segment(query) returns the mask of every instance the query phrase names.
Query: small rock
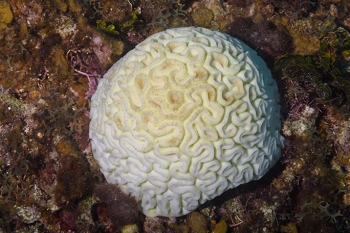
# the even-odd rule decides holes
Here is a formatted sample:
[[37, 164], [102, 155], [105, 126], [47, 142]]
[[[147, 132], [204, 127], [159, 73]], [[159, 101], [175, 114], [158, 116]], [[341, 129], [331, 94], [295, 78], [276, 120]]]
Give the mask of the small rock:
[[205, 8], [199, 8], [192, 14], [192, 18], [196, 24], [200, 26], [207, 27], [209, 26], [214, 17], [214, 14], [212, 10]]
[[191, 230], [190, 232], [195, 233], [206, 233], [208, 229], [207, 222], [207, 218], [204, 214], [197, 212], [191, 212], [187, 217], [187, 226], [189, 226]]

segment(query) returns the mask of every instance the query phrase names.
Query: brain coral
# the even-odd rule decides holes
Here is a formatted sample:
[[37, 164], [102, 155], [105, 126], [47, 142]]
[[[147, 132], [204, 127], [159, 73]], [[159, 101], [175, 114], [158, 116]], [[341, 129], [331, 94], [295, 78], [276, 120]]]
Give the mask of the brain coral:
[[242, 42], [226, 34], [202, 28], [190, 27], [171, 29], [152, 35], [114, 64], [99, 83], [97, 90], [91, 99], [90, 124], [90, 135], [94, 157], [98, 160], [107, 182], [119, 184], [123, 191], [134, 196], [138, 201], [140, 210], [147, 216], [180, 216], [190, 212], [206, 201], [212, 199], [229, 189], [263, 176], [280, 157], [283, 146], [283, 138], [280, 134], [281, 125], [279, 100], [277, 86], [264, 62], [255, 52]]

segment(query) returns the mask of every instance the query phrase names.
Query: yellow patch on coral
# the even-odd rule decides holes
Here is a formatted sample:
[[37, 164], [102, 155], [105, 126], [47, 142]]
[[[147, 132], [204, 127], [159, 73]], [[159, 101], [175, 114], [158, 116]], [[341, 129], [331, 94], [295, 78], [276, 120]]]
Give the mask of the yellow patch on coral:
[[0, 30], [5, 29], [9, 23], [11, 23], [13, 19], [13, 14], [9, 4], [6, 2], [1, 1], [0, 4]]
[[282, 232], [287, 233], [298, 233], [298, 231], [296, 225], [295, 225], [291, 223], [287, 224], [289, 225], [283, 226], [281, 228]]
[[60, 0], [55, 0], [53, 1], [56, 7], [63, 12], [66, 12], [68, 7], [66, 3]]
[[70, 141], [63, 137], [56, 143], [55, 147], [57, 152], [61, 155], [66, 155], [68, 154], [73, 155], [77, 154], [77, 150]]
[[219, 223], [218, 223], [215, 225], [213, 231], [212, 229], [212, 233], [226, 233], [228, 229], [228, 228], [227, 224], [225, 220], [220, 220]]
[[309, 55], [313, 54], [318, 51], [319, 51], [320, 45], [318, 37], [314, 37], [306, 35], [300, 35], [294, 38], [293, 38], [295, 46], [295, 48], [294, 53], [302, 55]]

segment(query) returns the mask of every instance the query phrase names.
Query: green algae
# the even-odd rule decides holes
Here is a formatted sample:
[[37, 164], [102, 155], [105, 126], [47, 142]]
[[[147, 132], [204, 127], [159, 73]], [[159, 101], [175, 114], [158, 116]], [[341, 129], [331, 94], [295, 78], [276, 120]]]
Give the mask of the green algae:
[[107, 23], [102, 20], [96, 20], [96, 22], [97, 28], [107, 33], [115, 35], [119, 35], [119, 32], [115, 30], [117, 28], [112, 24], [108, 24], [108, 25], [107, 27]]
[[[97, 28], [107, 33], [108, 34], [117, 35], [121, 34], [116, 30], [116, 26], [114, 24], [105, 22], [105, 21], [98, 19], [100, 20], [96, 20], [96, 22]], [[120, 25], [120, 30], [123, 31], [129, 31], [133, 30], [134, 24], [135, 23], [137, 19], [137, 15], [139, 15], [140, 14], [138, 10], [133, 10], [130, 15], [130, 19], [128, 21], [124, 22]]]
[[335, 63], [336, 59], [336, 55], [333, 48], [326, 40], [322, 40], [320, 44], [320, 49], [317, 55], [311, 56], [304, 56], [297, 54], [286, 54], [275, 61], [275, 69], [282, 70], [286, 76], [299, 83], [299, 85], [321, 102], [325, 104], [334, 104], [344, 110], [344, 114], [350, 109], [350, 105], [349, 101], [350, 97], [350, 81], [345, 77], [343, 75]]

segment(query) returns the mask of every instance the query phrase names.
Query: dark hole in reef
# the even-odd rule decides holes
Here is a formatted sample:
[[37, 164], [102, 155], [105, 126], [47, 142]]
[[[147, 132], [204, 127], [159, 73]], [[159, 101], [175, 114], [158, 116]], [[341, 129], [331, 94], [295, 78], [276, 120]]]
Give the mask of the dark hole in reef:
[[250, 18], [237, 18], [234, 22], [230, 23], [227, 27], [228, 32], [231, 36], [236, 37], [241, 40], [253, 49], [257, 51], [258, 55], [262, 57], [265, 61], [270, 69], [273, 70], [273, 63], [276, 58], [289, 52], [291, 52], [294, 46], [293, 43], [292, 38], [287, 34], [285, 29], [281, 27], [277, 27], [271, 22], [265, 21], [257, 22], [253, 22]]

